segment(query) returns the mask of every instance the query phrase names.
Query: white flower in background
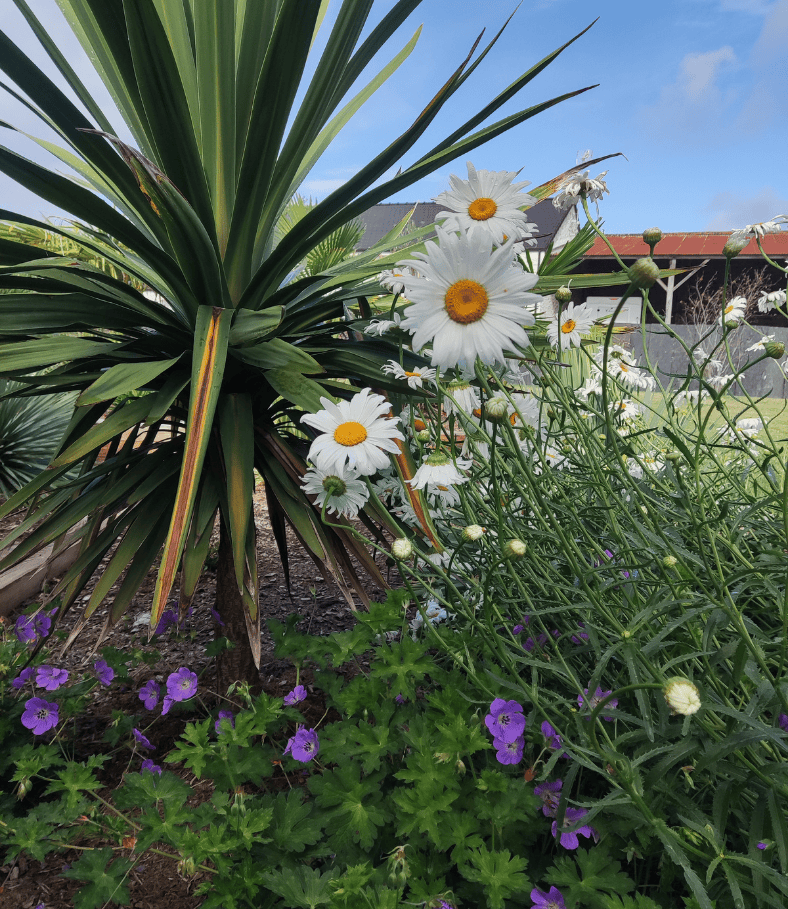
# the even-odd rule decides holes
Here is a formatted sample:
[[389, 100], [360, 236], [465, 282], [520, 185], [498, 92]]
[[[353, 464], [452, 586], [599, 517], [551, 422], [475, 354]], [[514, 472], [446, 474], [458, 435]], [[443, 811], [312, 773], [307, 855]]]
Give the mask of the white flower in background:
[[744, 319], [747, 306], [747, 298], [742, 296], [738, 296], [730, 300], [720, 315], [720, 324], [728, 326], [734, 326], [738, 325], [740, 321]]
[[435, 379], [436, 375], [436, 370], [425, 367], [417, 367], [412, 371], [408, 371], [392, 360], [382, 367], [382, 371], [391, 375], [398, 379], [406, 381], [409, 387], [414, 390], [422, 387], [425, 381], [429, 382]]
[[547, 330], [547, 336], [552, 346], [557, 347], [560, 339], [560, 349], [564, 350], [572, 346], [580, 347], [582, 334], [587, 334], [593, 326], [595, 321], [585, 304], [575, 305], [570, 303], [560, 312], [560, 317], [553, 320]]
[[[384, 287], [389, 290], [394, 294], [402, 294], [404, 291], [404, 284], [402, 280], [405, 269], [394, 267], [393, 269], [381, 271], [378, 276], [378, 282]], [[414, 273], [411, 269], [406, 269], [410, 275]]]
[[754, 224], [747, 225], [742, 229], [737, 230], [732, 233], [730, 240], [761, 238], [766, 234], [777, 233], [781, 232], [782, 225], [788, 223], [788, 218], [784, 215], [777, 215], [771, 220]]
[[642, 407], [631, 399], [623, 399], [612, 403], [610, 407], [613, 414], [621, 418], [625, 421], [636, 419], [641, 413]]
[[703, 402], [708, 398], [708, 394], [697, 390], [687, 390], [677, 393], [673, 400], [674, 407], [679, 408], [683, 406], [696, 406], [700, 401]]
[[452, 508], [460, 504], [460, 495], [454, 487], [429, 483], [426, 487], [426, 493], [429, 504], [433, 507], [448, 508]]
[[407, 526], [416, 527], [422, 525], [412, 506], [408, 503], [405, 503], [391, 508], [391, 512], [401, 521]]
[[[446, 610], [434, 599], [429, 599], [425, 608], [424, 612], [430, 624], [437, 624], [447, 619], [449, 615]], [[416, 615], [409, 625], [414, 640], [416, 640], [417, 632], [422, 628], [424, 621], [421, 612], [417, 612]]]
[[661, 452], [655, 450], [643, 452], [638, 455], [638, 459], [630, 458], [627, 463], [627, 468], [631, 476], [637, 479], [643, 478], [645, 468], [654, 473], [661, 471], [665, 465], [664, 459]]
[[763, 421], [759, 418], [745, 418], [737, 421], [736, 428], [741, 434], [748, 438], [751, 438], [758, 434], [763, 428]]
[[673, 713], [688, 716], [697, 712], [702, 707], [698, 689], [691, 681], [677, 676], [669, 680], [663, 689], [665, 700]]
[[[762, 336], [759, 340], [747, 348], [746, 349], [747, 352], [755, 352], [764, 350], [767, 343], [774, 341], [776, 335], [772, 334]], [[760, 310], [764, 312], [768, 310]], [[759, 309], [761, 308], [759, 302]]]
[[456, 414], [461, 413], [466, 416], [471, 416], [475, 410], [480, 407], [480, 401], [476, 388], [463, 379], [451, 381], [445, 389], [444, 405], [448, 414]]
[[638, 367], [632, 358], [615, 357], [608, 360], [608, 372], [611, 377], [632, 388], [649, 389], [654, 388], [655, 380], [647, 371]]
[[581, 174], [576, 173], [567, 178], [561, 186], [560, 191], [553, 201], [554, 206], [559, 209], [567, 210], [578, 203], [585, 195], [590, 203], [601, 199], [604, 193], [610, 194], [604, 179], [608, 171], [601, 172], [596, 178], [589, 178], [589, 170]]
[[696, 364], [705, 371], [707, 369], [712, 369], [719, 372], [723, 367], [723, 364], [721, 360], [715, 358], [711, 358], [701, 346], [692, 351], [693, 358]]
[[[757, 306], [760, 313], [767, 313], [779, 306], [784, 306], [786, 303], [786, 292], [782, 290], [769, 292], [763, 291], [758, 301]], [[773, 336], [769, 337], [773, 340]]]
[[392, 320], [373, 320], [364, 328], [364, 333], [372, 336], [376, 336], [380, 337], [392, 329], [400, 327], [401, 319], [400, 314], [395, 312]]
[[403, 491], [401, 482], [396, 474], [380, 477], [372, 484], [373, 492], [384, 502], [388, 501], [392, 496], [397, 495], [401, 500]]
[[418, 351], [432, 341], [431, 363], [446, 368], [458, 365], [471, 368], [477, 356], [487, 365], [505, 362], [503, 350], [528, 345], [528, 337], [522, 326], [533, 326], [535, 319], [524, 307], [537, 296], [527, 292], [537, 283], [538, 275], [528, 274], [512, 262], [512, 240], [493, 251], [491, 239], [479, 237], [474, 241], [468, 235], [448, 233], [437, 227], [439, 245], [427, 240], [425, 253], [415, 253], [419, 260], [412, 263], [424, 277], [404, 277], [408, 298], [413, 302], [400, 326], [413, 334], [412, 347]]
[[471, 466], [471, 462], [458, 458], [456, 466], [450, 458], [440, 452], [435, 452], [427, 457], [419, 468], [413, 478], [407, 481], [415, 490], [424, 489], [429, 484], [448, 487], [466, 482], [469, 478], [462, 475], [458, 470], [466, 470]]
[[597, 395], [602, 394], [601, 378], [601, 374], [598, 373], [586, 379], [585, 384], [577, 389], [577, 395], [586, 401], [592, 394]]
[[338, 514], [351, 519], [355, 518], [369, 499], [369, 492], [364, 482], [358, 479], [358, 475], [353, 471], [344, 471], [337, 474], [328, 473], [315, 467], [311, 467], [306, 472], [302, 480], [301, 488], [310, 496], [315, 496], [315, 505], [322, 509], [325, 503], [327, 515]]
[[452, 189], [438, 195], [434, 201], [448, 209], [437, 212], [436, 220], [446, 219], [442, 226], [445, 230], [467, 231], [472, 238], [477, 237], [488, 238], [499, 247], [507, 240], [530, 240], [530, 245], [534, 245], [536, 241], [530, 239], [537, 228], [520, 208], [534, 206], [536, 198], [518, 191], [529, 185], [529, 181], [513, 183], [517, 172], [476, 170], [471, 162], [467, 162], [468, 181], [452, 174], [449, 179]]
[[516, 392], [511, 395], [515, 408], [508, 404], [508, 417], [509, 421], [514, 428], [522, 428], [525, 424], [537, 429], [540, 425], [540, 401], [531, 394], [525, 394]]
[[730, 382], [732, 382], [735, 378], [735, 374], [727, 374], [725, 375], [719, 375], [713, 376], [707, 379], [708, 383], [717, 391], [719, 391]]
[[380, 395], [372, 393], [370, 389], [364, 389], [351, 399], [336, 404], [321, 396], [321, 403], [325, 409], [313, 415], [304, 415], [300, 421], [322, 432], [311, 444], [308, 457], [322, 471], [341, 473], [346, 465], [363, 475], [369, 475], [390, 465], [387, 453], [397, 454], [399, 450], [395, 440], [404, 441], [404, 436], [398, 428], [399, 420], [383, 417], [391, 410], [391, 405]]

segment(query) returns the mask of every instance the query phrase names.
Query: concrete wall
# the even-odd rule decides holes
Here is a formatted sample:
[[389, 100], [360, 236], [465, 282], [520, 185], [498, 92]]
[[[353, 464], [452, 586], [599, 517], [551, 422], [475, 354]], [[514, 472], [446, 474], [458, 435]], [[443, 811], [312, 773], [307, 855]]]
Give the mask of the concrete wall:
[[[667, 385], [672, 374], [685, 375], [687, 367], [687, 356], [678, 341], [666, 335], [659, 326], [647, 326], [647, 344], [650, 361], [660, 379]], [[779, 360], [767, 359], [748, 370], [741, 380], [752, 397], [768, 396], [780, 398], [788, 398], [788, 382], [781, 366], [787, 362], [784, 355]], [[763, 351], [747, 352], [746, 348], [758, 341], [763, 334], [774, 334], [774, 341], [782, 341], [788, 349], [788, 328], [772, 326], [764, 327], [759, 332], [747, 325], [742, 325], [728, 334], [732, 362], [737, 370], [747, 362], [763, 355]], [[672, 325], [672, 329], [689, 346], [693, 346], [712, 329], [713, 333], [701, 345], [709, 355], [720, 342], [722, 335], [719, 327], [695, 325]], [[640, 329], [616, 338], [623, 346], [628, 347], [643, 365], [643, 341]], [[724, 346], [715, 352], [714, 357], [723, 361], [722, 375], [735, 372], [727, 361]], [[728, 390], [734, 394], [740, 394], [738, 382]], [[680, 384], [682, 378], [673, 378], [674, 385]]]

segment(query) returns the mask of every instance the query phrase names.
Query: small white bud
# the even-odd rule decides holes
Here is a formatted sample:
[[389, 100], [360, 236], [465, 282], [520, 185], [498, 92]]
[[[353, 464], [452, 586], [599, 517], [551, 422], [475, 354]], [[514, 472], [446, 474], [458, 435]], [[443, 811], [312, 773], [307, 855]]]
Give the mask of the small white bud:
[[463, 529], [461, 535], [464, 542], [474, 542], [480, 539], [485, 532], [485, 528], [479, 525], [474, 524], [467, 526]]
[[399, 538], [392, 543], [391, 549], [391, 553], [394, 558], [399, 561], [407, 560], [413, 553], [413, 546], [409, 539], [405, 538]]
[[663, 690], [665, 699], [674, 714], [680, 714], [686, 716], [696, 713], [702, 707], [698, 688], [689, 680], [679, 677], [672, 677], [666, 684]]
[[505, 544], [503, 552], [505, 557], [511, 559], [520, 558], [526, 554], [526, 545], [521, 539], [512, 539]]

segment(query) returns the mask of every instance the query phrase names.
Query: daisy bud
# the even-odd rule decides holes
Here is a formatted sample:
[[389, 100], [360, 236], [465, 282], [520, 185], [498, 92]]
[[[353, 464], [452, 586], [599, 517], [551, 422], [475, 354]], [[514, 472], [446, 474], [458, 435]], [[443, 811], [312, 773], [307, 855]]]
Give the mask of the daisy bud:
[[508, 402], [505, 398], [500, 397], [492, 399], [485, 404], [485, 414], [487, 419], [494, 422], [499, 422], [507, 418], [508, 414]]
[[678, 562], [677, 558], [671, 555], [668, 555], [663, 558], [662, 563], [664, 567], [669, 568], [674, 568]]
[[779, 359], [785, 353], [785, 346], [783, 343], [775, 341], [769, 341], [764, 346], [764, 350], [768, 356], [774, 359]]
[[413, 553], [413, 544], [406, 538], [399, 538], [392, 543], [391, 549], [391, 553], [394, 558], [399, 561], [407, 560]]
[[749, 238], [747, 238], [732, 236], [726, 243], [723, 248], [723, 254], [726, 258], [731, 259], [735, 258], [749, 243]]
[[464, 542], [474, 542], [480, 539], [486, 531], [482, 526], [474, 524], [466, 526], [462, 531], [461, 536]]
[[323, 488], [329, 497], [335, 497], [343, 496], [347, 490], [347, 485], [341, 478], [335, 475], [325, 477], [322, 483]]
[[644, 242], [650, 246], [652, 253], [654, 248], [660, 241], [663, 238], [663, 234], [660, 228], [656, 227], [646, 228], [642, 235]]
[[515, 559], [520, 558], [526, 554], [526, 545], [521, 539], [512, 539], [506, 543], [503, 550], [505, 558], [510, 559]]
[[424, 429], [418, 432], [417, 431], [415, 438], [420, 442], [425, 443], [429, 441], [431, 437], [430, 430]]
[[466, 771], [466, 767], [464, 763], [461, 759], [456, 760], [455, 768], [456, 772], [460, 775], [464, 775]]
[[651, 287], [659, 277], [659, 269], [650, 257], [645, 257], [636, 261], [628, 270], [630, 281], [637, 289], [647, 289]]
[[702, 707], [698, 689], [691, 681], [680, 677], [672, 677], [666, 684], [663, 691], [666, 702], [674, 714], [680, 714], [686, 716], [696, 713]]
[[556, 300], [560, 303], [564, 304], [572, 301], [572, 293], [569, 287], [565, 286], [561, 286], [556, 290], [555, 295]]

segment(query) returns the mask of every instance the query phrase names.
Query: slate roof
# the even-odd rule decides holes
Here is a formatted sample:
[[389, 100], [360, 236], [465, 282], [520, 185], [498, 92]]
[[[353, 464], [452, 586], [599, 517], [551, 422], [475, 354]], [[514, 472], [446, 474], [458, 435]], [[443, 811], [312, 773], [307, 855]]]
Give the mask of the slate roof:
[[[425, 203], [382, 203], [374, 206], [358, 217], [365, 226], [365, 232], [355, 251], [363, 251], [375, 245], [407, 215], [409, 211], [415, 208], [412, 222], [416, 228], [433, 223], [437, 214], [444, 207], [434, 202]], [[567, 212], [556, 209], [551, 199], [545, 199], [527, 210], [529, 221], [538, 224], [538, 232], [534, 237], [537, 241], [536, 246], [527, 247], [533, 251], [541, 251], [545, 250], [567, 216]]]
[[[703, 258], [722, 257], [724, 245], [730, 237], [732, 232], [718, 232], [674, 233], [665, 234], [655, 249], [654, 258]], [[650, 249], [639, 234], [606, 235], [611, 244], [622, 258], [647, 256]], [[772, 257], [777, 256], [783, 257], [788, 256], [788, 231], [783, 231], [777, 234], [766, 234], [761, 241], [765, 252]], [[602, 239], [598, 237], [594, 244], [586, 254], [587, 257], [612, 258], [610, 251]], [[761, 257], [760, 251], [755, 240], [751, 240], [738, 257]]]

